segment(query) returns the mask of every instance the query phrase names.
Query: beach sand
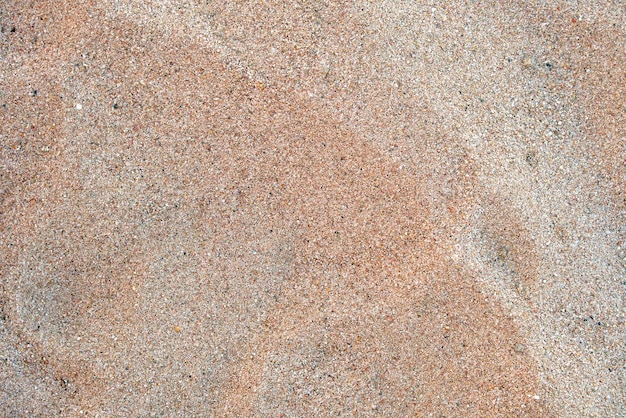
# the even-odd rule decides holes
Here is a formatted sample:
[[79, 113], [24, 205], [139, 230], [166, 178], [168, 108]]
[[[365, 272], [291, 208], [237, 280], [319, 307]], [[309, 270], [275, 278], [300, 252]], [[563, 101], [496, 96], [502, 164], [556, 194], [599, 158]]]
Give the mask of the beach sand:
[[0, 6], [0, 416], [176, 417], [213, 416], [626, 417], [626, 10], [621, 2], [431, 2], [231, 1], [171, 0], [32, 1], [6, 0]]

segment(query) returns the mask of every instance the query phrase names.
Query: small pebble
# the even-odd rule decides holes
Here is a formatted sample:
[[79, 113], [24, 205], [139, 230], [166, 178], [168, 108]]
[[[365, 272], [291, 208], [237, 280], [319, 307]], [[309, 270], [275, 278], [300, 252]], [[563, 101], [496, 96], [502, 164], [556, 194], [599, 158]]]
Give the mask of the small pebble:
[[528, 56], [524, 56], [522, 59], [522, 66], [527, 69], [532, 68], [534, 65], [532, 58]]
[[82, 110], [83, 107], [82, 104], [78, 103], [79, 104], [75, 104], [77, 105], [75, 106], [77, 110]]

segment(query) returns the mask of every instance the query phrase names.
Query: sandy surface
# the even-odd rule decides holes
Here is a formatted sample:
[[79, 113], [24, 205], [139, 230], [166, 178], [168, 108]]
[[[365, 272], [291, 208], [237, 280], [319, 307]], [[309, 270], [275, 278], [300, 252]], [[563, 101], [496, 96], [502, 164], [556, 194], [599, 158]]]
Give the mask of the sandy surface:
[[586, 2], [385, 2], [138, 0], [32, 1], [6, 0], [0, 6], [0, 416], [258, 416], [625, 417], [626, 171], [626, 7], [619, 1], [588, 6]]

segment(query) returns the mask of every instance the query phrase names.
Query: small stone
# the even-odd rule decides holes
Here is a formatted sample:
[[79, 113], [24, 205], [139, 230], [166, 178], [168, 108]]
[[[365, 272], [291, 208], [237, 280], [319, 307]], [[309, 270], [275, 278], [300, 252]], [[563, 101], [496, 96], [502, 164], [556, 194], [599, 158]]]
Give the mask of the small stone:
[[517, 353], [522, 354], [526, 352], [526, 347], [524, 344], [518, 343], [514, 345], [514, 351]]
[[537, 151], [533, 149], [532, 149], [527, 152], [527, 153], [525, 157], [527, 163], [533, 168], [537, 167], [538, 163], [538, 158]]
[[527, 69], [532, 68], [534, 65], [533, 59], [529, 56], [524, 56], [522, 59], [522, 66]]
[[79, 104], [75, 104], [77, 105], [75, 106], [77, 110], [82, 110], [83, 107], [82, 104], [78, 103]]

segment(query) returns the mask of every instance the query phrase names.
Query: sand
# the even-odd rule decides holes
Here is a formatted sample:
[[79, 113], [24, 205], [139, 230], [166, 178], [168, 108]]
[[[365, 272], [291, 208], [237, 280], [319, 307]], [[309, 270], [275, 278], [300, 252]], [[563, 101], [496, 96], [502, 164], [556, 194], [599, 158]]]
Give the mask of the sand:
[[0, 416], [27, 416], [251, 416], [626, 417], [626, 304], [626, 10], [621, 2], [429, 2], [231, 1], [170, 0], [34, 1], [7, 0], [0, 9]]

